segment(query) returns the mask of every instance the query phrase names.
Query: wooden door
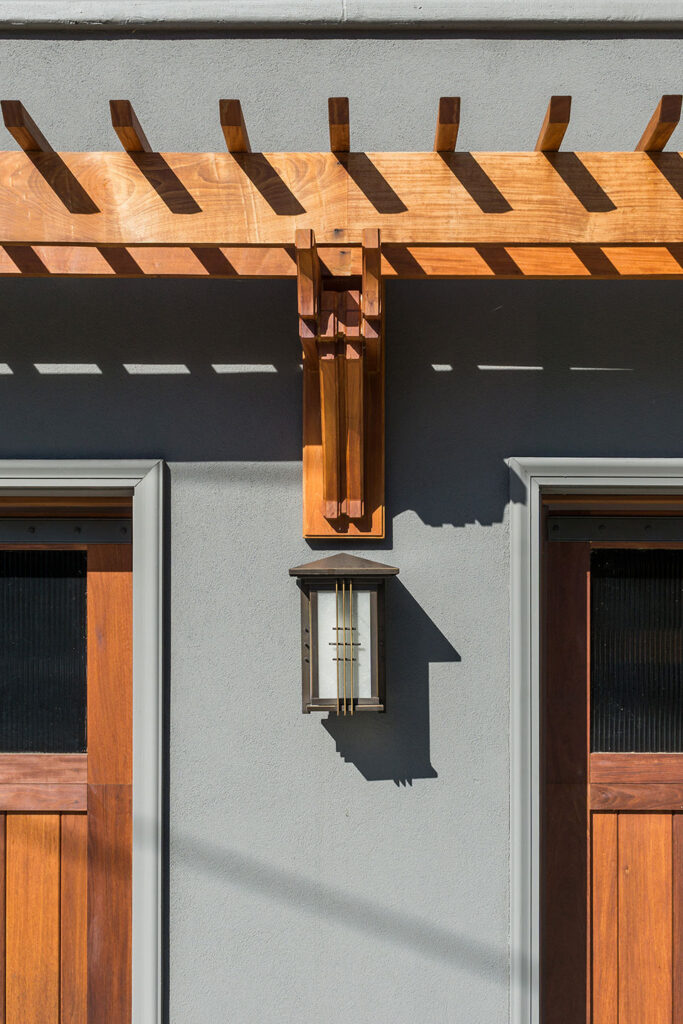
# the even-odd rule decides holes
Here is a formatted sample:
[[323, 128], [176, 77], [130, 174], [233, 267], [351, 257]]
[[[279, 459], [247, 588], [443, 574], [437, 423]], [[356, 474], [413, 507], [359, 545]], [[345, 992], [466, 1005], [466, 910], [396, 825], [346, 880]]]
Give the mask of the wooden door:
[[[544, 543], [541, 783], [541, 1016], [543, 1024], [681, 1024], [683, 1017], [683, 551], [680, 544], [632, 541], [581, 540]], [[676, 535], [672, 518], [661, 533]], [[600, 534], [595, 524], [584, 531], [587, 536]], [[543, 531], [552, 538], [552, 516]], [[629, 523], [615, 532], [629, 536]]]
[[[0, 924], [0, 1023], [5, 1024], [130, 1024], [131, 986], [132, 734], [132, 581], [130, 544], [109, 543], [86, 545], [58, 545], [59, 550], [81, 552], [85, 557], [85, 659], [87, 735], [86, 750], [62, 753], [49, 743], [50, 752], [16, 750], [22, 741], [11, 742], [12, 752], [0, 752]], [[2, 636], [5, 649], [18, 642], [16, 632], [7, 628]], [[58, 665], [50, 670], [66, 677], [69, 670]], [[28, 628], [24, 622], [17, 630], [23, 637]], [[59, 702], [59, 686], [50, 699]], [[45, 629], [59, 629], [51, 619]], [[51, 609], [59, 620], [60, 609]], [[3, 710], [10, 715], [10, 701]]]

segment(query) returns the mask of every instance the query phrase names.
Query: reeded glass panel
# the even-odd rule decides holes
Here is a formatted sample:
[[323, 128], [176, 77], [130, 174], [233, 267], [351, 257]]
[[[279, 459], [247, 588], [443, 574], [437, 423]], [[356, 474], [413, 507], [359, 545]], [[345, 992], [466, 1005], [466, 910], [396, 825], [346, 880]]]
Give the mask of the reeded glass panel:
[[24, 550], [0, 552], [0, 752], [84, 752], [86, 747], [86, 553], [79, 551], [52, 551]]
[[335, 608], [335, 591], [322, 589], [318, 593], [318, 697], [322, 699], [335, 699], [345, 693], [348, 698], [372, 698], [371, 663], [371, 608], [370, 591], [354, 589], [352, 603], [348, 584], [343, 589], [340, 584]]
[[635, 550], [603, 549], [591, 554], [591, 750], [610, 752], [650, 752], [683, 751], [683, 550]]

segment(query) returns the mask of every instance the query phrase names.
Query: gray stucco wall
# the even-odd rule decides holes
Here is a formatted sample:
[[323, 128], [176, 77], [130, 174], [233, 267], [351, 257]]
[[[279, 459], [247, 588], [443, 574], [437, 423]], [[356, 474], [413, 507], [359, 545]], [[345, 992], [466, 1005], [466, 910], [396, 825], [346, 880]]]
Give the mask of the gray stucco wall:
[[[490, 1024], [508, 1019], [509, 860], [507, 455], [681, 456], [683, 430], [680, 283], [393, 283], [388, 286], [387, 456], [389, 533], [387, 542], [357, 550], [401, 567], [388, 609], [390, 712], [350, 722], [299, 713], [298, 595], [286, 569], [319, 554], [301, 539], [301, 386], [293, 282], [2, 281], [0, 373], [0, 457], [163, 457], [169, 462], [170, 760], [169, 1018], [172, 1024], [318, 1024]], [[463, 94], [463, 148], [522, 149], [533, 145], [550, 93], [572, 92], [576, 100], [567, 145], [576, 148], [632, 148], [661, 93], [680, 90], [680, 37], [377, 37], [89, 37], [0, 38], [1, 95], [21, 98], [57, 149], [106, 149], [115, 146], [106, 100], [130, 97], [152, 142], [164, 150], [223, 148], [216, 112], [219, 96], [242, 96], [253, 145], [269, 149], [325, 148], [327, 95], [351, 95], [354, 146], [371, 149], [429, 148], [439, 94]], [[98, 375], [40, 375], [40, 363], [97, 363]], [[131, 376], [123, 366], [134, 363], [183, 364], [187, 374]], [[272, 364], [277, 372], [217, 374], [212, 364]], [[481, 370], [481, 366], [534, 366], [534, 370]]]

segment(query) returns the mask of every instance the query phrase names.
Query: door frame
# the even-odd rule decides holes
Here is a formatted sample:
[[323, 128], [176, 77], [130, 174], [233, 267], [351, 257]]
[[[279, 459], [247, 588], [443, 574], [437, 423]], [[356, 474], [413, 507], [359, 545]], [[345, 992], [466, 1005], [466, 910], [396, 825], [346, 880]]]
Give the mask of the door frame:
[[161, 1024], [162, 1016], [162, 783], [162, 712], [163, 655], [162, 640], [163, 610], [162, 572], [163, 566], [163, 464], [161, 460], [0, 460], [0, 494], [56, 494], [65, 495], [132, 494], [133, 558], [133, 843], [132, 866], [132, 1024]]
[[540, 735], [540, 619], [541, 495], [550, 492], [603, 493], [683, 493], [683, 459], [566, 458], [516, 457], [505, 460], [509, 469], [511, 682], [510, 701], [510, 835], [511, 850], [510, 899], [510, 1024], [540, 1024], [539, 990], [540, 808], [539, 749]]

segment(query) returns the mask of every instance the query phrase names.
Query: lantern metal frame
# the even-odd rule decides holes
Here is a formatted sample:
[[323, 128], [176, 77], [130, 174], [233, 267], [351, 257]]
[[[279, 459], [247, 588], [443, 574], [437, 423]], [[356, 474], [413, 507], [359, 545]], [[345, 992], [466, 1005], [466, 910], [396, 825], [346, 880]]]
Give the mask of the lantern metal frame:
[[[398, 574], [397, 568], [347, 554], [341, 554], [289, 569], [289, 575], [297, 577], [301, 595], [301, 654], [302, 676], [302, 712], [306, 714], [317, 711], [351, 715], [360, 711], [375, 711], [382, 712], [386, 709], [385, 637], [385, 587], [387, 579]], [[340, 587], [348, 594], [352, 605], [354, 591], [370, 593], [370, 671], [371, 697], [354, 696], [352, 676], [349, 690], [339, 685], [336, 698], [319, 697], [318, 600], [319, 594], [324, 591], [339, 592]], [[346, 657], [346, 627], [340, 646], [343, 651], [344, 669], [348, 660], [353, 666], [353, 660]]]

